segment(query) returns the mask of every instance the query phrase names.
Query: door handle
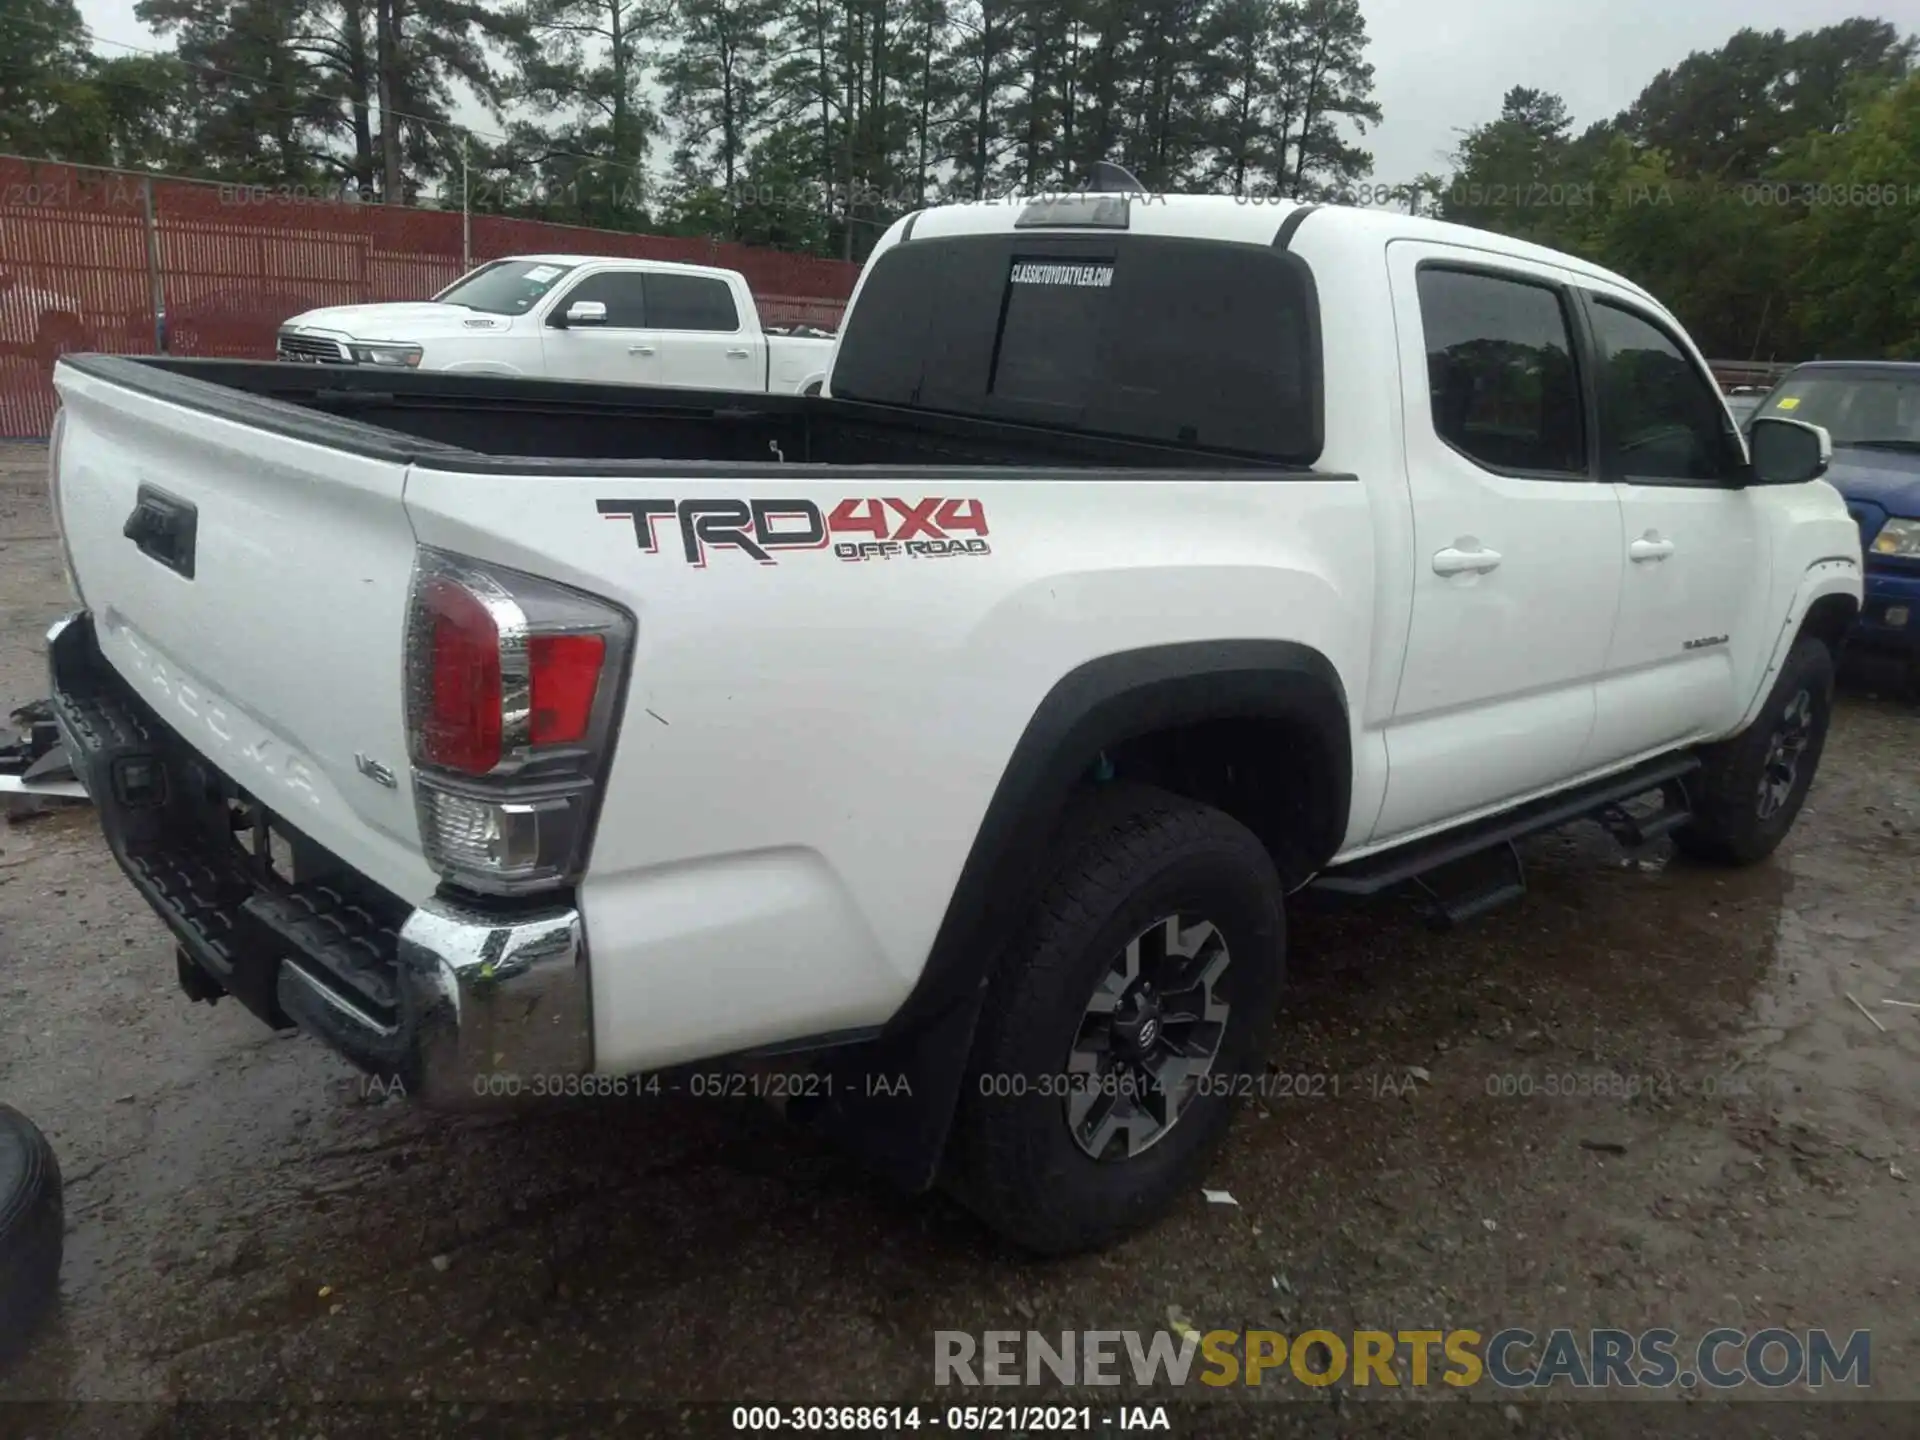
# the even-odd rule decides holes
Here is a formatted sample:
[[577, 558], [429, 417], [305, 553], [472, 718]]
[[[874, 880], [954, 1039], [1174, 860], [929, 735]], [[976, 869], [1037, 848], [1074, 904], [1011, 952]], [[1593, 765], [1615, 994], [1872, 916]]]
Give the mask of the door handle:
[[1484, 548], [1469, 550], [1453, 547], [1448, 547], [1437, 552], [1432, 558], [1432, 567], [1435, 573], [1442, 575], [1453, 575], [1463, 573], [1487, 573], [1498, 567], [1502, 558], [1499, 552]]
[[656, 346], [650, 345], [636, 345], [628, 347], [628, 353], [632, 355], [649, 356], [656, 354]]
[[751, 350], [744, 348], [731, 348], [726, 351], [727, 358], [750, 358], [751, 354]]
[[1647, 535], [1630, 543], [1628, 552], [1631, 560], [1637, 563], [1663, 560], [1675, 552], [1674, 542], [1659, 537], [1650, 531]]

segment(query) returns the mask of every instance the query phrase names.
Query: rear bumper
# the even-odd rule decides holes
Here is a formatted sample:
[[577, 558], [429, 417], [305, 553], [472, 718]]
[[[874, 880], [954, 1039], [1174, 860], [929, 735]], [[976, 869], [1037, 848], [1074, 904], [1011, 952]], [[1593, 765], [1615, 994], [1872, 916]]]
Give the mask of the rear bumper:
[[1898, 654], [1909, 657], [1920, 655], [1920, 575], [1905, 570], [1897, 572], [1876, 568], [1869, 557], [1864, 583], [1862, 608], [1850, 638], [1852, 645], [1869, 652]]
[[[55, 623], [47, 635], [54, 713], [76, 775], [90, 794], [114, 859], [179, 941], [183, 984], [196, 996], [232, 995], [276, 1029], [296, 1024], [365, 1069], [431, 1105], [463, 1108], [500, 1095], [536, 1093], [541, 1082], [593, 1068], [589, 974], [581, 916], [572, 906], [490, 913], [439, 897], [413, 908], [268, 816], [164, 723], [100, 656], [90, 617], [81, 612]], [[291, 864], [279, 867], [241, 844], [236, 833], [260, 834], [256, 820], [284, 842]]]

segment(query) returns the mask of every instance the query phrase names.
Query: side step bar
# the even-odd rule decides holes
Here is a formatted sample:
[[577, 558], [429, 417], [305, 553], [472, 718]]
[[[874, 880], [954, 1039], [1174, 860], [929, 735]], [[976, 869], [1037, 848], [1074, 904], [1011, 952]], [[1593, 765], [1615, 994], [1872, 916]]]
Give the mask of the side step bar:
[[[1540, 799], [1483, 820], [1321, 872], [1307, 888], [1327, 896], [1370, 897], [1533, 834], [1554, 829], [1589, 816], [1600, 819], [1623, 843], [1638, 845], [1678, 827], [1690, 818], [1684, 779], [1699, 769], [1699, 760], [1693, 755], [1666, 756], [1570, 790]], [[1455, 908], [1463, 919], [1524, 891], [1524, 881], [1514, 880], [1498, 886], [1483, 900]], [[1657, 788], [1665, 794], [1665, 809], [1639, 817], [1624, 809], [1624, 802]]]
[[1510, 840], [1411, 879], [1407, 884], [1418, 893], [1415, 908], [1434, 929], [1452, 929], [1527, 894], [1527, 880], [1524, 865], [1515, 843]]

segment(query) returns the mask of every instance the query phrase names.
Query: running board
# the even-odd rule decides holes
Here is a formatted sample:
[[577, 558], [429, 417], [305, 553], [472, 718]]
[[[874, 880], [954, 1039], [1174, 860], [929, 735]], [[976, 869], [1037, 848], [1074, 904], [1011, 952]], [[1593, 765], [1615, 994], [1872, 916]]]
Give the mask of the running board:
[[[1691, 755], [1665, 757], [1410, 844], [1328, 869], [1313, 880], [1308, 888], [1321, 894], [1354, 897], [1373, 896], [1499, 846], [1591, 816], [1602, 819], [1624, 842], [1637, 844], [1684, 824], [1688, 817], [1683, 779], [1699, 769], [1699, 759]], [[1497, 886], [1454, 907], [1453, 923], [1524, 891], [1524, 881]], [[1623, 802], [1657, 788], [1666, 793], [1666, 807], [1650, 817], [1636, 817], [1623, 810]]]
[[1528, 888], [1523, 861], [1514, 842], [1509, 840], [1410, 879], [1407, 884], [1415, 909], [1434, 929], [1449, 930], [1524, 896]]

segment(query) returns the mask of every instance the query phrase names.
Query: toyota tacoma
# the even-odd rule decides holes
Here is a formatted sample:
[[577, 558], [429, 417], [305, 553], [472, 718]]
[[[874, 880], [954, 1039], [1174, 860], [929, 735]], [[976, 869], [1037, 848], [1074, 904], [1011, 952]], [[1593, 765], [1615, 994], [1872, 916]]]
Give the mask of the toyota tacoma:
[[1197, 1183], [1269, 1041], [1295, 900], [1422, 888], [1455, 921], [1515, 892], [1512, 839], [1587, 816], [1721, 864], [1755, 863], [1782, 841], [1811, 784], [1829, 725], [1835, 651], [1861, 605], [1861, 534], [1828, 483], [1825, 431], [1769, 412], [1742, 438], [1694, 344], [1657, 300], [1617, 274], [1530, 244], [1401, 213], [1098, 191], [923, 210], [892, 225], [863, 269], [821, 396], [704, 392], [362, 367], [72, 356], [58, 366], [53, 499], [80, 608], [49, 636], [55, 710], [117, 862], [176, 937], [183, 988], [301, 1029], [429, 1104], [624, 1084], [695, 1063], [786, 1067], [790, 1113], [912, 1188], [944, 1184], [1001, 1233], [1039, 1253], [1095, 1248], [1144, 1225]]

